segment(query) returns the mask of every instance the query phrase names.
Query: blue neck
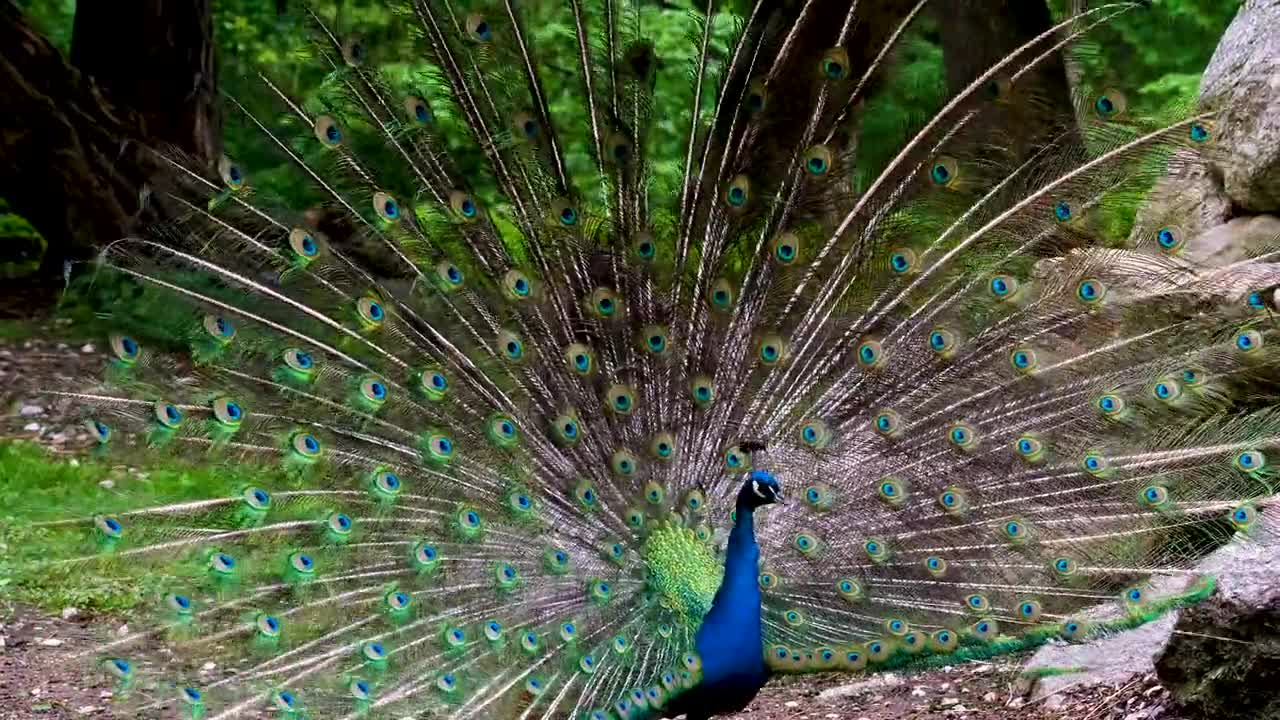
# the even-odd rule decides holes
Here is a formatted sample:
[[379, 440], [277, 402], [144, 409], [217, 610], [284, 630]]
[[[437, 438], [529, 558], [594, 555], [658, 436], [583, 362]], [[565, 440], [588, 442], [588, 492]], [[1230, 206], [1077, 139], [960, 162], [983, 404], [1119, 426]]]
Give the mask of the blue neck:
[[761, 593], [758, 583], [760, 553], [754, 536], [753, 508], [739, 501], [736, 510], [736, 521], [729, 536], [723, 580], [713, 599], [712, 607], [704, 619], [695, 638], [695, 645], [703, 661], [704, 677], [709, 680], [718, 675], [758, 674], [762, 679], [766, 672], [763, 659], [761, 608]]

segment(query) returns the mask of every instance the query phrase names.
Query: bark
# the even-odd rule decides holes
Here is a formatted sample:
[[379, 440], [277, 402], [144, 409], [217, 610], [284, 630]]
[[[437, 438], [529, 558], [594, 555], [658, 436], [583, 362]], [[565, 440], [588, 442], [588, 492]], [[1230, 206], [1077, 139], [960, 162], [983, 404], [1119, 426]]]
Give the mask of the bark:
[[24, 19], [20, 10], [8, 0], [0, 0], [0, 94], [8, 105], [0, 117], [0, 194], [45, 237], [48, 247], [43, 268], [48, 276], [60, 277], [64, 260], [89, 258], [103, 245], [128, 234], [144, 222], [154, 221], [144, 195], [147, 181], [160, 165], [155, 150], [176, 151], [198, 166], [212, 167], [218, 157], [221, 127], [215, 94], [209, 0], [98, 2], [80, 2], [73, 32], [72, 63]]

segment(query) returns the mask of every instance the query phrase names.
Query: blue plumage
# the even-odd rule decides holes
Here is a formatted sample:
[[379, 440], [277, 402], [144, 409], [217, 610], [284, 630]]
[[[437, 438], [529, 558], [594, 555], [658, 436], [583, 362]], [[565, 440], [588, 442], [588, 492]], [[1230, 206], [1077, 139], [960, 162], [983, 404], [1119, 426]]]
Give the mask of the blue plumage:
[[[107, 308], [112, 358], [105, 386], [71, 393], [103, 448], [132, 437], [200, 462], [226, 462], [226, 486], [199, 490], [123, 483], [90, 520], [50, 524], [95, 540], [49, 544], [86, 551], [51, 563], [168, 579], [128, 636], [105, 639], [99, 664], [140, 716], [164, 706], [204, 720], [230, 720], [270, 707], [284, 719], [428, 716], [442, 720], [626, 720], [681, 711], [698, 720], [744, 707], [774, 672], [875, 670], [928, 657], [950, 662], [1091, 631], [1077, 613], [1100, 602], [1123, 603], [1122, 623], [1148, 620], [1184, 598], [1155, 598], [1147, 578], [1177, 574], [1234, 531], [1250, 532], [1274, 485], [1280, 424], [1267, 380], [1277, 344], [1266, 314], [1218, 273], [1199, 272], [1182, 252], [1196, 241], [1165, 216], [1127, 238], [1097, 236], [1129, 215], [1131, 191], [1153, 181], [1168, 158], [1212, 151], [1213, 117], [1139, 118], [1116, 89], [1057, 113], [1036, 85], [1039, 68], [1130, 7], [1122, 2], [1084, 11], [999, 57], [875, 168], [860, 167], [862, 114], [880, 106], [877, 78], [924, 16], [910, 3], [709, 2], [691, 63], [660, 63], [637, 2], [551, 3], [391, 1], [419, 47], [401, 59], [318, 17], [312, 56], [330, 77], [303, 103], [280, 78], [233, 105], [282, 163], [258, 189], [253, 168], [225, 158], [214, 173], [171, 159], [164, 200], [183, 209], [169, 227], [110, 244], [94, 269], [139, 285], [138, 301]], [[655, 86], [682, 81], [693, 70], [693, 105], [674, 124], [655, 117]], [[797, 500], [758, 511], [781, 495], [759, 452], [766, 447]], [[313, 210], [275, 205], [284, 182], [297, 182]], [[172, 645], [164, 662], [145, 662], [158, 640]], [[198, 670], [207, 660], [232, 671], [214, 678]], [[583, 100], [577, 115], [553, 111], [570, 98]], [[1022, 127], [1074, 129], [1040, 138]], [[1240, 407], [1231, 393], [1261, 384]]]

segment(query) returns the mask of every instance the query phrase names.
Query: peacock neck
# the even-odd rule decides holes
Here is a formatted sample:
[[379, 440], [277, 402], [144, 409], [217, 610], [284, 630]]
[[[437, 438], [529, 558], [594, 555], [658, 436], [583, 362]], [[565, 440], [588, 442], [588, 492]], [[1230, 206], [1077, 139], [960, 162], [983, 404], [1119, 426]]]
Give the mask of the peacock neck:
[[763, 673], [762, 647], [761, 594], [758, 582], [759, 551], [754, 532], [754, 508], [740, 500], [736, 507], [736, 516], [726, 549], [723, 580], [715, 595], [712, 605], [697, 635], [696, 642], [706, 667], [726, 674]]

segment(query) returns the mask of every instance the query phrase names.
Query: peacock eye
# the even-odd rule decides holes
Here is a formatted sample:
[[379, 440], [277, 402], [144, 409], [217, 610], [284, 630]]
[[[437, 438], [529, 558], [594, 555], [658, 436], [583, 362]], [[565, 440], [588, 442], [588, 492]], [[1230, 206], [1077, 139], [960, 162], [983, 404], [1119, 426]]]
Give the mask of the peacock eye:
[[820, 66], [821, 71], [824, 77], [830, 80], [841, 80], [847, 76], [850, 65], [847, 53], [843, 48], [832, 48], [824, 53]]
[[1053, 213], [1056, 220], [1064, 223], [1073, 219], [1073, 210], [1071, 205], [1065, 201], [1058, 201], [1054, 204]]
[[403, 101], [403, 106], [408, 117], [411, 121], [419, 125], [425, 125], [429, 124], [434, 120], [429, 106], [421, 98], [414, 96], [409, 96]]
[[1188, 135], [1191, 140], [1196, 143], [1203, 143], [1210, 139], [1210, 131], [1203, 123], [1193, 123], [1190, 128]]

